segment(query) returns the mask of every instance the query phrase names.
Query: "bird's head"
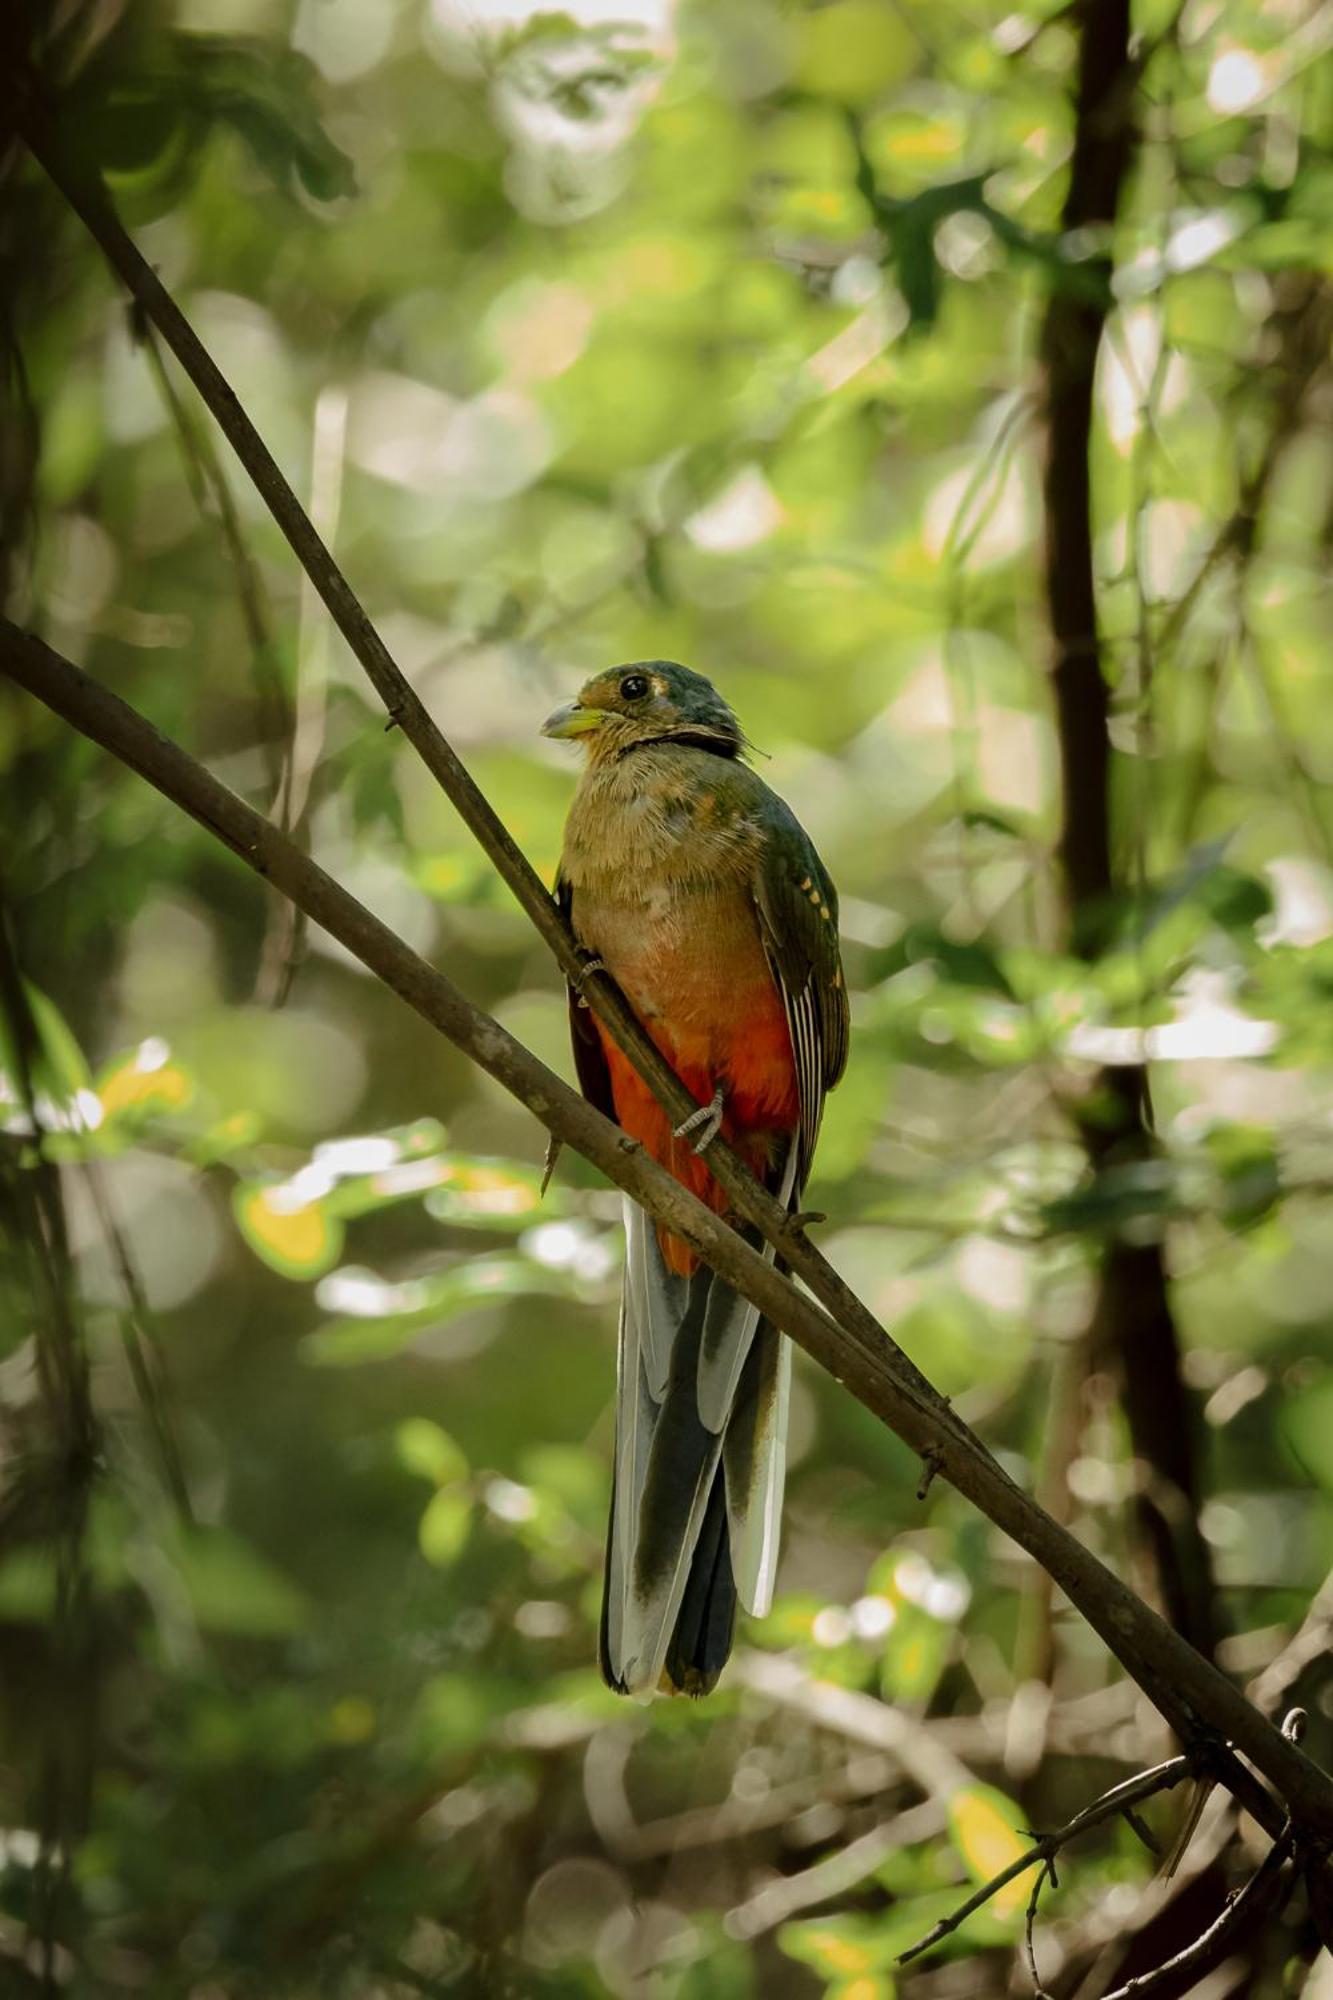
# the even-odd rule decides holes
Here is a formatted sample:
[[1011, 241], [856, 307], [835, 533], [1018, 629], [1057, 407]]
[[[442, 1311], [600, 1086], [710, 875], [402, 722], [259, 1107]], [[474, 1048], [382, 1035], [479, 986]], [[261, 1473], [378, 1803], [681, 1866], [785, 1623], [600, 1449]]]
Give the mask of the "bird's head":
[[541, 726], [544, 736], [582, 741], [592, 762], [604, 762], [651, 743], [676, 742], [735, 758], [745, 746], [745, 739], [734, 713], [705, 677], [678, 663], [656, 660], [614, 667], [588, 680], [575, 700], [556, 709]]

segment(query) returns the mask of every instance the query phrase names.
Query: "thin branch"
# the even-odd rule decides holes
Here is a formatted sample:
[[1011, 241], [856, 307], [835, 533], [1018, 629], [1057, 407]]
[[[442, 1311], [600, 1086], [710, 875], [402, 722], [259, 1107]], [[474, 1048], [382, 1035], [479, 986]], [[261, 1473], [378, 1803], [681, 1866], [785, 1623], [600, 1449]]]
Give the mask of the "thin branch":
[[734, 1679], [739, 1685], [831, 1732], [891, 1757], [926, 1797], [945, 1798], [977, 1782], [968, 1766], [915, 1717], [863, 1693], [812, 1677], [792, 1659], [748, 1649], [736, 1661]]
[[[291, 737], [293, 720], [273, 634], [271, 614], [259, 569], [248, 547], [236, 502], [210, 432], [200, 425], [173, 382], [151, 321], [136, 311], [135, 329], [177, 436], [187, 483], [202, 517], [215, 517], [234, 576], [236, 593], [253, 660], [273, 802], [278, 802], [283, 773], [283, 743]], [[279, 822], [290, 831], [289, 819], [279, 809]]]
[[1260, 1865], [1238, 1893], [1229, 1899], [1216, 1921], [1185, 1949], [1153, 1970], [1133, 1977], [1106, 1996], [1106, 2000], [1140, 2000], [1169, 1986], [1174, 1991], [1186, 1990], [1179, 1983], [1188, 1974], [1190, 1985], [1222, 1960], [1251, 1922], [1276, 1914], [1294, 1885], [1297, 1871], [1290, 1871], [1282, 1881], [1283, 1872], [1295, 1849], [1296, 1835], [1289, 1821]]
[[[764, 1830], [787, 1826], [812, 1809], [854, 1804], [889, 1792], [899, 1780], [900, 1775], [890, 1759], [866, 1753], [852, 1757], [845, 1765], [775, 1786], [758, 1798], [728, 1798], [716, 1806], [698, 1807], [642, 1823], [627, 1815], [618, 1822], [608, 1845], [618, 1858], [635, 1861], [695, 1853], [701, 1847], [746, 1842]], [[606, 1841], [610, 1824], [599, 1829]], [[894, 1819], [895, 1827], [912, 1813]], [[909, 1840], [926, 1837], [912, 1831]]]
[[769, 1881], [727, 1913], [723, 1921], [727, 1935], [748, 1942], [773, 1929], [800, 1912], [843, 1897], [861, 1885], [891, 1855], [905, 1847], [934, 1838], [945, 1828], [945, 1812], [942, 1803], [929, 1799], [874, 1826], [804, 1870]]
[[[0, 619], [0, 671], [145, 778], [320, 924], [417, 1012], [647, 1211], [693, 1247], [713, 1269], [807, 1351], [918, 1455], [937, 1458], [941, 1474], [1045, 1567], [1179, 1735], [1268, 1830], [1277, 1833], [1289, 1815], [1317, 1835], [1333, 1838], [1333, 1783], [1109, 1569], [1038, 1507], [922, 1378], [859, 1303], [854, 1324], [836, 1320], [586, 1101], [414, 952], [285, 837], [136, 712], [30, 634]], [[1230, 1740], [1277, 1790], [1286, 1811], [1227, 1748]]]
[[1050, 2000], [1050, 1996], [1041, 1979], [1035, 1952], [1034, 1931], [1041, 1891], [1048, 1878], [1053, 1888], [1057, 1886], [1054, 1858], [1047, 1858], [1035, 1875], [1025, 1914], [1024, 1935], [1024, 1947], [1036, 2000]]
[[[90, 1497], [102, 1445], [91, 1396], [89, 1355], [74, 1285], [62, 1183], [49, 1153], [35, 1072], [41, 1042], [9, 927], [7, 906], [0, 897], [0, 1022], [9, 1032], [14, 1085], [26, 1130], [6, 1135], [0, 1154], [0, 1196], [33, 1312], [31, 1328], [48, 1441], [40, 1476], [41, 1536], [53, 1552], [54, 1591], [45, 1679], [28, 1721], [40, 1747], [35, 1812], [38, 1842], [27, 1921], [42, 1993], [53, 1992], [75, 1842], [86, 1828], [98, 1745], [97, 1655], [87, 1548]], [[9, 1492], [0, 1526], [14, 1529]]]
[[951, 1934], [1011, 1882], [1039, 1863], [1046, 1872], [1064, 1846], [1102, 1823], [1181, 1783], [1196, 1767], [1189, 1756], [1177, 1756], [1121, 1782], [1080, 1811], [1064, 1828], [1042, 1837], [1003, 1870], [979, 1888], [954, 1911], [939, 1921], [924, 1937], [899, 1956], [898, 1963], [907, 1964]]
[[[282, 829], [303, 845], [308, 842], [307, 823], [313, 781], [325, 740], [329, 681], [329, 631], [309, 578], [303, 572], [296, 642], [294, 713], [283, 771], [277, 820]], [[326, 385], [315, 402], [310, 471], [310, 513], [322, 537], [330, 544], [336, 539], [341, 510], [348, 407], [347, 391]], [[256, 984], [256, 999], [275, 1008], [285, 1003], [303, 949], [305, 921], [296, 906], [283, 900], [281, 918], [267, 927]]]

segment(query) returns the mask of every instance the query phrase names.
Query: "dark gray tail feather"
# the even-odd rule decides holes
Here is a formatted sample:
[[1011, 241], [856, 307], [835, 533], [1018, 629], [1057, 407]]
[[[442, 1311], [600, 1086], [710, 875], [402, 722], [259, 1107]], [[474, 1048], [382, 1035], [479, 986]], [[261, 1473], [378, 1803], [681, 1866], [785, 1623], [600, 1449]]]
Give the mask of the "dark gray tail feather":
[[706, 1513], [693, 1556], [687, 1584], [664, 1664], [666, 1678], [677, 1691], [694, 1697], [710, 1693], [731, 1651], [735, 1625], [737, 1597], [731, 1565], [724, 1475], [720, 1466], [715, 1474]]

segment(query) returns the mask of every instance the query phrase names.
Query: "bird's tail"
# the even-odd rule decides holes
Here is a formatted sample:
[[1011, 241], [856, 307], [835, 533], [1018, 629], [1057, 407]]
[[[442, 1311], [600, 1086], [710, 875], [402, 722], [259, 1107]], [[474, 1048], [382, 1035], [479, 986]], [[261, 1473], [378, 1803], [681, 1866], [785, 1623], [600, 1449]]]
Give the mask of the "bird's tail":
[[[667, 1269], [652, 1221], [626, 1203], [627, 1261], [620, 1320], [615, 1459], [600, 1648], [603, 1675], [614, 1689], [645, 1697], [659, 1688], [698, 1695], [712, 1689], [731, 1648], [737, 1602], [761, 1616], [771, 1603], [785, 1467], [785, 1431], [790, 1378], [790, 1344], [750, 1305], [704, 1267], [683, 1278]], [[782, 1192], [790, 1193], [790, 1168]]]

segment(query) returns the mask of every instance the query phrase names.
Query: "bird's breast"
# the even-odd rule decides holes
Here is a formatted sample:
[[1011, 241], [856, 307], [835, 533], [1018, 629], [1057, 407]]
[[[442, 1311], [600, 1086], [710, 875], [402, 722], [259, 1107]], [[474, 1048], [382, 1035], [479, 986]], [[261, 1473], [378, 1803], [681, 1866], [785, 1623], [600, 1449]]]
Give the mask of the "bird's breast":
[[[672, 1066], [702, 1104], [720, 1084], [729, 1103], [731, 1131], [770, 1129], [794, 1123], [798, 1112], [789, 1036], [781, 997], [765, 954], [753, 901], [739, 888], [726, 885], [673, 892], [641, 883], [631, 896], [575, 890], [571, 916], [583, 945], [603, 962]], [[645, 1140], [621, 1086], [635, 1087], [613, 1059], [618, 1112], [627, 1127]]]

